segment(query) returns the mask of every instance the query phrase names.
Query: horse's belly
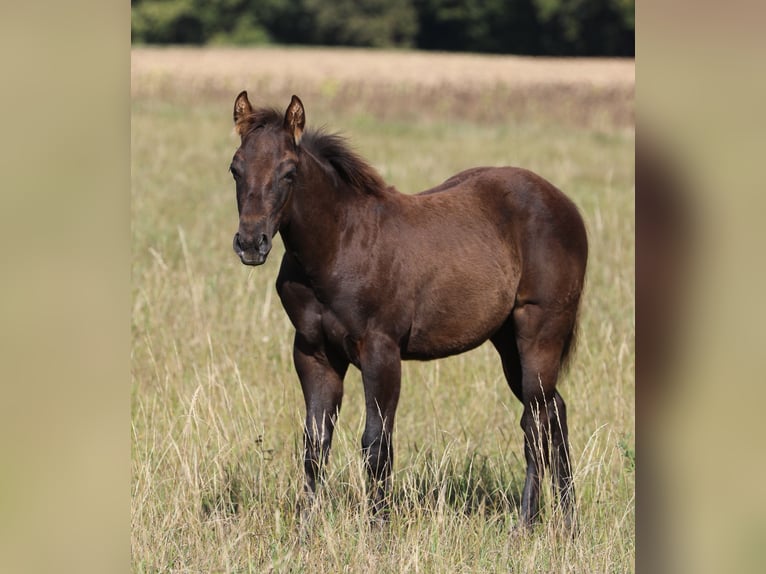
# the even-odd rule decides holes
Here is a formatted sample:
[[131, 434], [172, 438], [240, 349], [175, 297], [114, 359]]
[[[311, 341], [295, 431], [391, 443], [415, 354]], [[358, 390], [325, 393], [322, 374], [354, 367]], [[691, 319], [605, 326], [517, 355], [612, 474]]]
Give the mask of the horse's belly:
[[493, 305], [481, 304], [466, 304], [473, 302], [469, 301], [454, 306], [444, 305], [436, 309], [416, 309], [410, 333], [402, 353], [403, 358], [422, 359], [438, 358], [461, 353], [479, 346], [501, 327], [511, 313], [512, 307], [512, 299], [499, 303]]
[[455, 262], [470, 262], [470, 264], [452, 264], [442, 259], [439, 268], [427, 273], [413, 297], [412, 320], [408, 339], [402, 354], [416, 358], [438, 358], [463, 352], [478, 346], [488, 339], [505, 323], [512, 311], [520, 274], [512, 259], [487, 258], [488, 247], [476, 252], [468, 251], [460, 257], [454, 257]]

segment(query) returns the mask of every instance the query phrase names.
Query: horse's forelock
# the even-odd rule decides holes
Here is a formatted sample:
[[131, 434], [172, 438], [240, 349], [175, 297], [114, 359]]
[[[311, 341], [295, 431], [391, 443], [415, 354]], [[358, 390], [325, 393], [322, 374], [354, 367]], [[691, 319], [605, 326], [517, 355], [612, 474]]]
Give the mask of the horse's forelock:
[[236, 132], [243, 138], [257, 128], [269, 125], [280, 126], [282, 123], [282, 113], [273, 108], [259, 108], [244, 116], [236, 123]]

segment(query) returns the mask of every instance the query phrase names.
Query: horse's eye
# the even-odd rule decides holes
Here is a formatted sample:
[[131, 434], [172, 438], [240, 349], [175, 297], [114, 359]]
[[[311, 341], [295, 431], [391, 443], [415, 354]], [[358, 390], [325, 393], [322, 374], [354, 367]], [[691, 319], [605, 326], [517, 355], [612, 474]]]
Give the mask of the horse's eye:
[[237, 180], [239, 179], [239, 173], [235, 167], [234, 166], [230, 166], [229, 170], [236, 181]]
[[290, 169], [282, 176], [283, 180], [289, 183], [291, 183], [294, 179], [296, 173], [296, 169], [294, 167]]

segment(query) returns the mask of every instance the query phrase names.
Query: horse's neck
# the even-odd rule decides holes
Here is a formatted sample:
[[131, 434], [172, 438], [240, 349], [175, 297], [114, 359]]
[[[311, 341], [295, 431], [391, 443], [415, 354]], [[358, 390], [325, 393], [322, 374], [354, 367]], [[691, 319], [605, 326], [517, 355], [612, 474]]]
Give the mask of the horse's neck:
[[316, 276], [324, 270], [328, 270], [337, 253], [338, 245], [343, 223], [347, 218], [343, 216], [343, 212], [352, 208], [354, 197], [335, 180], [311, 155], [307, 154], [307, 161], [302, 161], [301, 170], [291, 202], [288, 224], [282, 228], [281, 233], [287, 249], [295, 256], [310, 276]]

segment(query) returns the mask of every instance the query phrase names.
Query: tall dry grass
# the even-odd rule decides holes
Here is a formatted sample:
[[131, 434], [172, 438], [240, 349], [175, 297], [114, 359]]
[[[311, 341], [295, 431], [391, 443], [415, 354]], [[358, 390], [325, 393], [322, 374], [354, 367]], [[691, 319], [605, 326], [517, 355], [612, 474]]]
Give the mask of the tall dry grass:
[[[503, 59], [473, 56], [445, 72], [443, 55], [364, 53], [365, 63], [352, 79], [326, 62], [333, 55], [339, 63], [359, 61], [358, 52], [239, 50], [234, 67], [230, 51], [144, 51], [134, 52], [132, 131], [133, 312], [132, 317], [132, 561], [136, 572], [342, 571], [425, 572], [622, 572], [634, 570], [634, 295], [632, 75], [621, 70], [613, 83], [560, 89], [555, 81], [544, 89], [559, 95], [519, 110], [506, 108], [528, 88], [496, 78]], [[406, 192], [424, 189], [471, 165], [512, 164], [533, 169], [566, 191], [580, 206], [589, 229], [591, 252], [578, 349], [561, 389], [568, 406], [580, 529], [572, 540], [549, 518], [527, 536], [512, 536], [524, 471], [519, 405], [508, 390], [495, 352], [488, 346], [439, 362], [405, 364], [395, 437], [396, 455], [391, 524], [379, 530], [368, 525], [364, 475], [359, 446], [365, 408], [359, 373], [350, 371], [320, 509], [310, 524], [300, 525], [295, 510], [302, 483], [303, 400], [291, 361], [292, 330], [273, 289], [281, 252], [279, 240], [264, 267], [243, 268], [229, 246], [237, 224], [233, 185], [226, 170], [237, 143], [231, 128], [231, 106], [238, 90], [248, 88], [254, 100], [285, 107], [293, 91], [303, 97], [309, 123], [343, 131], [388, 181]], [[432, 91], [417, 84], [429, 64], [441, 78]], [[195, 75], [194, 59], [211, 89], [184, 89]], [[546, 518], [552, 514], [554, 498], [546, 480], [543, 499]], [[465, 84], [483, 73], [494, 88], [483, 90]], [[257, 63], [281, 58], [290, 65], [267, 68]], [[590, 64], [572, 62], [569, 79]], [[593, 110], [583, 114], [576, 106], [591, 101]], [[178, 52], [189, 61], [175, 65]]]

